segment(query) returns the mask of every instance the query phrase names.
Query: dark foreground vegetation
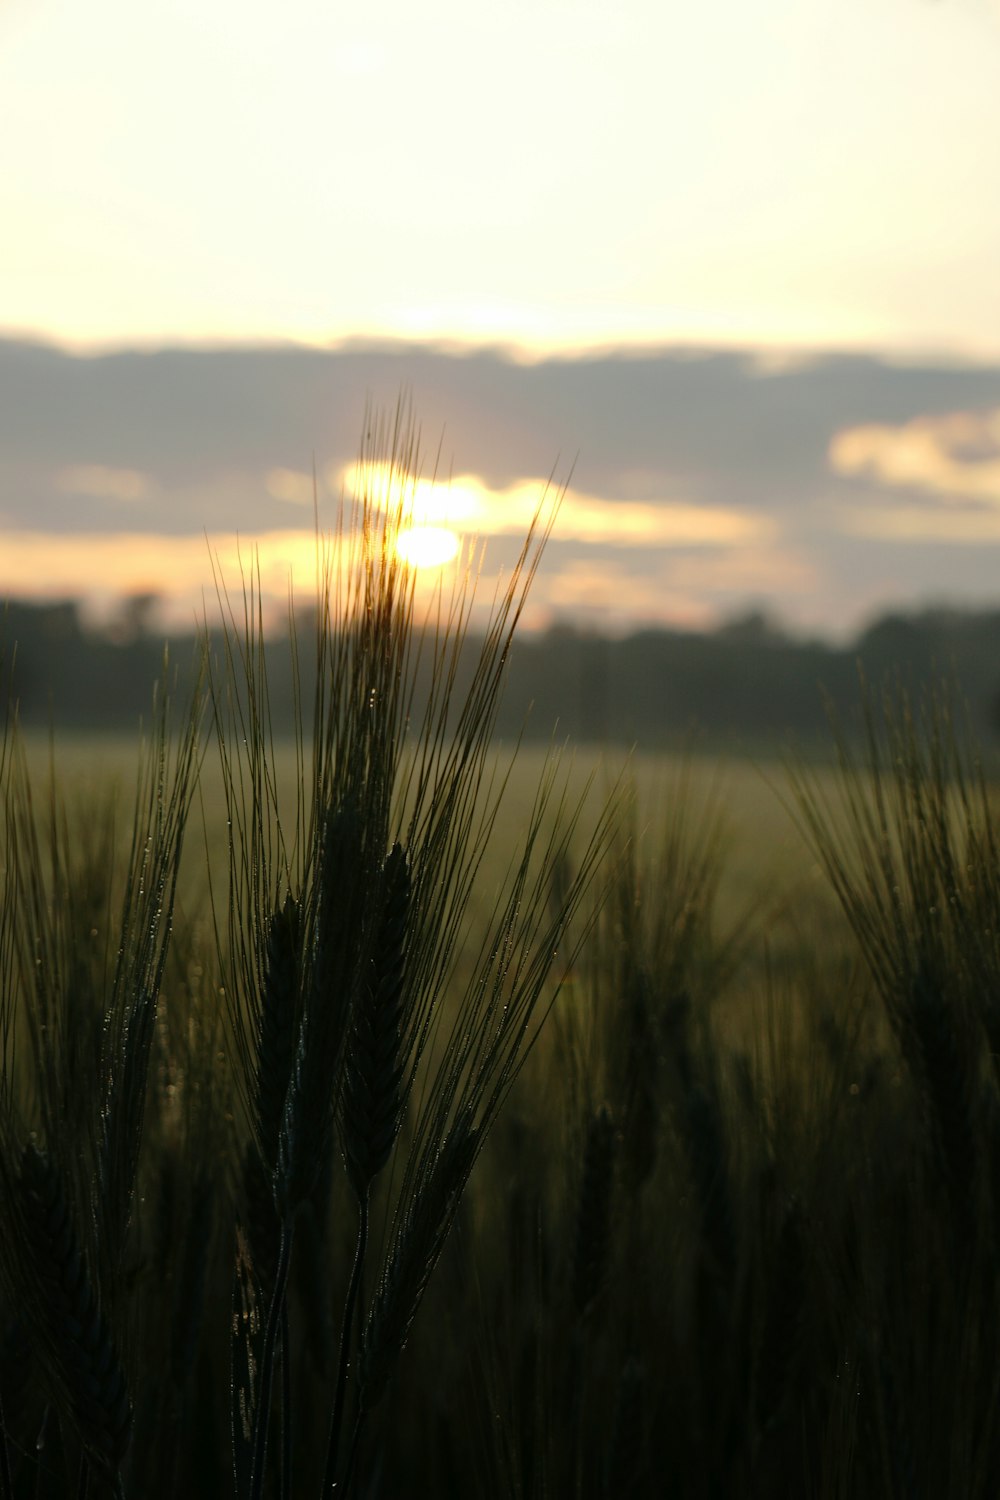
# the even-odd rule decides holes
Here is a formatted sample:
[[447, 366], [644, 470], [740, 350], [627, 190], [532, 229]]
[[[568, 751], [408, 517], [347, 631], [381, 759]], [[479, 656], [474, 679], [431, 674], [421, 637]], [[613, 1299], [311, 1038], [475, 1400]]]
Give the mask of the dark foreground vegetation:
[[[331, 623], [314, 641], [316, 672], [295, 679], [311, 732], [291, 806], [277, 791], [267, 663], [249, 590], [208, 673], [205, 701], [178, 727], [163, 706], [149, 742], [124, 855], [111, 801], [69, 806], [31, 777], [13, 726], [3, 750], [4, 863], [0, 903], [0, 1197], [0, 1500], [10, 1497], [528, 1497], [988, 1496], [1000, 1487], [1000, 855], [989, 788], [940, 700], [914, 717], [901, 695], [869, 714], [863, 763], [842, 760], [841, 800], [829, 804], [806, 770], [794, 775], [790, 793], [846, 920], [781, 943], [715, 909], [724, 849], [718, 815], [678, 798], [652, 842], [621, 801], [587, 826], [550, 764], [504, 880], [482, 912], [471, 897], [504, 813], [489, 750], [507, 651], [546, 525], [544, 516], [459, 692], [456, 675], [464, 601], [443, 603], [429, 693], [408, 717], [417, 662], [408, 581], [390, 545], [399, 517], [363, 513], [347, 581], [329, 575]], [[194, 837], [201, 756], [219, 757], [230, 834], [229, 877], [206, 908], [177, 884], [184, 830]], [[409, 437], [399, 429], [374, 439], [406, 473]]]

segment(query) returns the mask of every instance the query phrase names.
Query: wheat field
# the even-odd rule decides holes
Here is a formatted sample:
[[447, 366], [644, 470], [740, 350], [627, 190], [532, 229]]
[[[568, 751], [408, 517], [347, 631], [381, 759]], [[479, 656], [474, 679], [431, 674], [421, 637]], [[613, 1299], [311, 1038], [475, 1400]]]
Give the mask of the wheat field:
[[[779, 759], [764, 766], [503, 748], [491, 736], [510, 639], [551, 517], [542, 510], [464, 688], [455, 687], [464, 604], [446, 600], [432, 641], [414, 630], [411, 577], [394, 552], [414, 438], [400, 424], [375, 425], [371, 461], [392, 463], [402, 494], [398, 512], [362, 505], [346, 573], [332, 574], [296, 741], [273, 741], [252, 578], [236, 589], [225, 650], [208, 662], [194, 703], [155, 698], [142, 745], [84, 740], [51, 746], [7, 724], [1, 751], [0, 1038], [0, 1497], [519, 1497], [983, 1497], [999, 1485], [1000, 872], [992, 785], [944, 692], [914, 705], [898, 690], [864, 690], [860, 737], [845, 739], [835, 770]], [[411, 694], [416, 650], [434, 651], [430, 695]]]

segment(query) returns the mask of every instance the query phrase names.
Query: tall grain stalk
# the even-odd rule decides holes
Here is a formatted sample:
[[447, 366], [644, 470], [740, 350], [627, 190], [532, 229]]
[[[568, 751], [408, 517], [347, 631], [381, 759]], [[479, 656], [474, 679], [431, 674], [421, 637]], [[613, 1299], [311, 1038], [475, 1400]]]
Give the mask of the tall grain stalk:
[[131, 1236], [153, 1042], [185, 828], [200, 753], [198, 698], [176, 734], [164, 692], [142, 757], [124, 866], [119, 856], [114, 800], [71, 806], [62, 795], [53, 766], [43, 797], [15, 725], [8, 727], [0, 789], [5, 857], [0, 898], [0, 1065], [0, 1208], [7, 1229], [0, 1243], [0, 1288], [27, 1331], [51, 1406], [81, 1446], [80, 1493], [93, 1481], [117, 1493], [132, 1421], [123, 1338], [127, 1326], [125, 1264]]
[[793, 774], [793, 790], [801, 823], [854, 931], [922, 1103], [928, 1135], [943, 1172], [962, 1233], [973, 1227], [981, 1166], [977, 1155], [985, 1127], [982, 1087], [988, 1061], [996, 1089], [1000, 1015], [1000, 845], [990, 795], [978, 755], [963, 738], [949, 698], [938, 691], [916, 708], [903, 690], [886, 689], [880, 704], [869, 691], [863, 701], [864, 757], [859, 761], [840, 737], [840, 807], [834, 805], [802, 767]]
[[[259, 593], [253, 573], [244, 578], [241, 606], [229, 603], [222, 659], [214, 668], [213, 700], [231, 837], [228, 892], [229, 1014], [251, 1154], [250, 1177], [271, 1183], [271, 1250], [262, 1254], [268, 1308], [259, 1348], [248, 1491], [253, 1500], [263, 1494], [273, 1381], [297, 1222], [306, 1208], [322, 1226], [326, 1219], [325, 1183], [342, 1154], [359, 1216], [338, 1354], [322, 1493], [349, 1486], [367, 1419], [387, 1387], [481, 1146], [538, 1031], [553, 958], [592, 879], [609, 834], [611, 810], [600, 814], [555, 911], [547, 899], [554, 866], [565, 864], [581, 808], [570, 804], [555, 762], [549, 763], [477, 956], [459, 950], [472, 889], [501, 813], [507, 772], [491, 768], [491, 741], [510, 644], [559, 501], [546, 490], [509, 579], [499, 587], [481, 644], [467, 638], [474, 587], [470, 553], [449, 595], [440, 587], [427, 621], [415, 617], [415, 573], [401, 558], [395, 540], [410, 521], [420, 461], [416, 430], [402, 406], [391, 420], [368, 415], [361, 458], [362, 494], [318, 545], [316, 669], [310, 696], [297, 678], [296, 787], [291, 807], [280, 806]], [[288, 998], [274, 1021], [276, 923], [284, 922]], [[352, 1364], [354, 1416], [349, 1458], [339, 1452]], [[369, 1242], [372, 1184], [382, 1194], [382, 1241]], [[379, 1259], [372, 1292], [364, 1294], [366, 1261], [374, 1249]], [[274, 1085], [285, 1096], [275, 1150]]]

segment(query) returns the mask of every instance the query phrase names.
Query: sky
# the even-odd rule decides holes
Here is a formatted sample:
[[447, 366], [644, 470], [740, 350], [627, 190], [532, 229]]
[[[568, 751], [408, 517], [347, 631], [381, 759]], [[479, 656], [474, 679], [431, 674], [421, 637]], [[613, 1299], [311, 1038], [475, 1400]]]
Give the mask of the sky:
[[[96, 601], [151, 585], [182, 614], [204, 569], [205, 536], [263, 547], [277, 585], [312, 526], [301, 483], [318, 451], [331, 495], [349, 479], [366, 397], [391, 405], [404, 381], [453, 480], [449, 529], [477, 526], [503, 550], [553, 465], [576, 466], [541, 582], [536, 621], [572, 616], [602, 627], [710, 621], [761, 604], [802, 628], [839, 632], [881, 606], [933, 597], [983, 603], [992, 593], [1000, 496], [1000, 66], [998, 0], [647, 0], [384, 3], [349, 9], [311, 1], [189, 0], [0, 0], [0, 323], [9, 420], [0, 415], [0, 593], [84, 593]], [[244, 360], [227, 366], [214, 448], [185, 423], [154, 431], [174, 397], [171, 366], [131, 365], [146, 445], [98, 399], [134, 350], [219, 350]], [[289, 382], [306, 378], [277, 354], [287, 346], [331, 353], [336, 380], [312, 373], [307, 420], [266, 423], [275, 451], [261, 452], [262, 411], [289, 409]], [[830, 375], [852, 354], [867, 377], [849, 401]], [[190, 549], [156, 574], [149, 536]], [[501, 476], [487, 464], [491, 421], [509, 444]], [[597, 371], [606, 397], [600, 410], [579, 394]], [[347, 387], [366, 377], [365, 348], [377, 349], [377, 385]], [[747, 433], [739, 464], [722, 421]], [[686, 444], [685, 412], [700, 439]]]

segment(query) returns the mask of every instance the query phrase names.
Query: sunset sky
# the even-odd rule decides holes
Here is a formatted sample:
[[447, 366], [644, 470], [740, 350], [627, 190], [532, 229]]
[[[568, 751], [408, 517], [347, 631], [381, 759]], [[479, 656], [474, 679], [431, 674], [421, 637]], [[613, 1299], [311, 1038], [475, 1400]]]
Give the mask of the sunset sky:
[[[653, 622], [704, 623], [761, 604], [801, 628], [842, 632], [879, 607], [935, 598], [984, 603], [1000, 594], [1000, 196], [1000, 4], [995, 0], [624, 0], [615, 7], [572, 0], [370, 5], [168, 0], [0, 0], [0, 340], [0, 593], [111, 597], [151, 586], [183, 618], [206, 576], [207, 546], [260, 545], [276, 592], [311, 528], [312, 463], [331, 499], [349, 482], [366, 397], [391, 404], [405, 381], [434, 453], [455, 476], [439, 530], [493, 536], [499, 567], [548, 473], [573, 474], [556, 542], [539, 581], [537, 623], [568, 616], [616, 629]], [[203, 432], [169, 363], [115, 364], [114, 354], [207, 346], [239, 349], [206, 391]], [[275, 346], [332, 351], [330, 365], [291, 366]], [[597, 371], [604, 394], [598, 410], [582, 393]], [[424, 510], [445, 507], [442, 491], [423, 490]]]

